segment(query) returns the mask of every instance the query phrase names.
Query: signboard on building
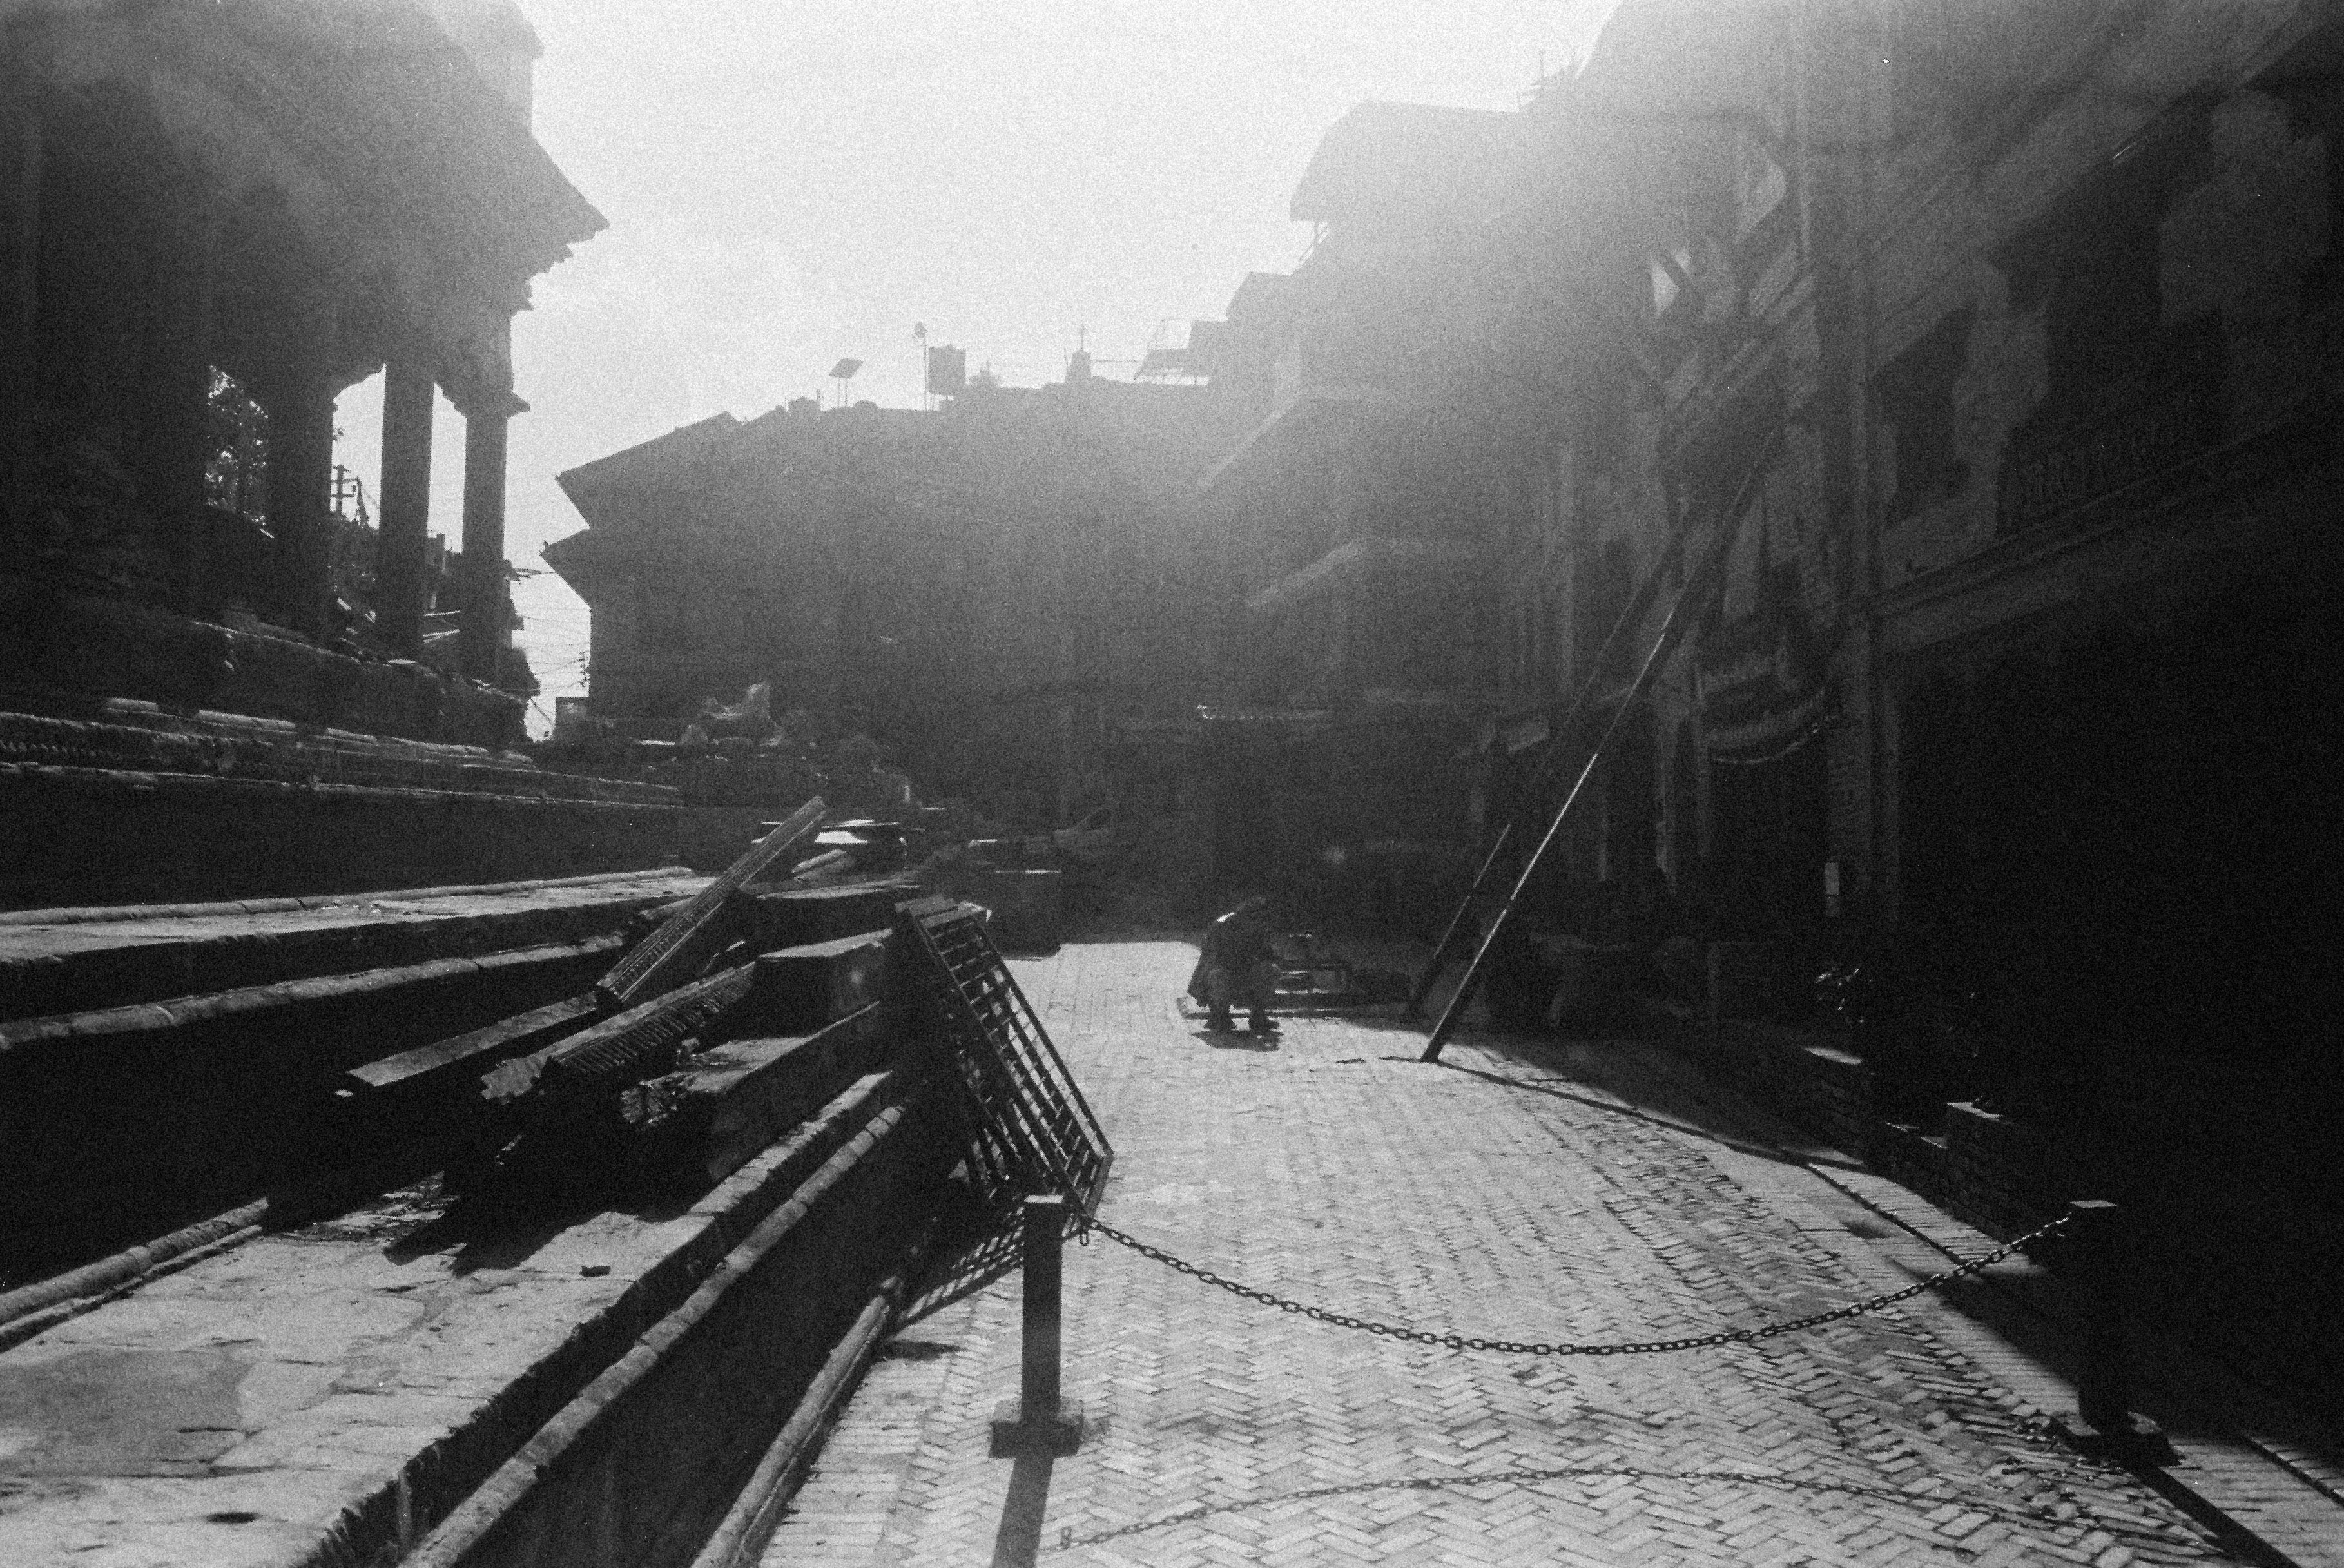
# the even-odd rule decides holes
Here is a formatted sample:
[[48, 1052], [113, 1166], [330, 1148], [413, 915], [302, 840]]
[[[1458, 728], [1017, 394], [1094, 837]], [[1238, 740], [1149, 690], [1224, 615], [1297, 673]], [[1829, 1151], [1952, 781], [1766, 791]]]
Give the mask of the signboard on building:
[[954, 346], [941, 345], [925, 349], [925, 391], [932, 396], [954, 396], [965, 391], [966, 383], [966, 357], [965, 349]]
[[1794, 569], [1779, 564], [1763, 573], [1751, 613], [1714, 624], [1702, 637], [1695, 673], [1705, 744], [1713, 760], [1729, 763], [1762, 763], [1809, 736], [1823, 721], [1829, 701], [1827, 653], [1799, 596]]

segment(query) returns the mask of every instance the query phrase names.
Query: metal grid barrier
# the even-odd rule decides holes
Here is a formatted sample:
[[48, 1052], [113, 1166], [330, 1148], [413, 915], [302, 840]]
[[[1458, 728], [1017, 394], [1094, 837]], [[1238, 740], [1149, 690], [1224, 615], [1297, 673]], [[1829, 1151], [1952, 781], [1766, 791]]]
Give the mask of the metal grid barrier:
[[902, 905], [899, 928], [942, 1022], [947, 1051], [972, 1104], [971, 1168], [988, 1202], [1006, 1206], [1030, 1194], [1060, 1193], [1086, 1218], [1095, 1213], [1114, 1155], [1105, 1133], [985, 929], [984, 912], [974, 905], [938, 896]]

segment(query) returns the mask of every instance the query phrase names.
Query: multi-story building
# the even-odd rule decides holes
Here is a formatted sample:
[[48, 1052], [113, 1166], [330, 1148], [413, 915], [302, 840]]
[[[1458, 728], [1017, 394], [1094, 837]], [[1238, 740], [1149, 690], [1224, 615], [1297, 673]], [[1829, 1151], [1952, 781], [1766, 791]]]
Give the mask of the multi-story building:
[[[510, 328], [534, 279], [604, 225], [530, 134], [529, 82], [538, 42], [510, 0], [126, 6], [0, 0], [0, 902], [231, 896], [585, 870], [658, 854], [671, 810], [644, 794], [546, 778], [496, 752], [519, 742], [525, 673], [512, 662], [503, 537], [507, 423], [517, 412]], [[427, 515], [436, 393], [465, 416], [464, 483], [453, 660], [432, 646], [435, 554]], [[335, 511], [336, 397], [387, 370], [379, 533], [363, 536]]]
[[[316, 642], [417, 656], [428, 604], [429, 418], [436, 386], [467, 418], [463, 584], [467, 673], [494, 683], [506, 624], [502, 521], [506, 422], [517, 412], [509, 330], [534, 278], [604, 225], [530, 137], [529, 81], [538, 40], [509, 0], [379, 1], [308, 16], [261, 5], [181, 9], [154, 15], [14, 0], [0, 11], [0, 515], [14, 571], [42, 583], [203, 618], [241, 614]], [[335, 603], [332, 419], [338, 393], [388, 366], [378, 603]]]
[[753, 683], [769, 683], [773, 713], [802, 710], [824, 728], [863, 727], [932, 797], [963, 794], [1020, 817], [1056, 823], [1107, 803], [1109, 744], [1120, 725], [1177, 718], [1215, 693], [1231, 581], [1217, 543], [1186, 504], [1187, 491], [1221, 445], [1219, 405], [1203, 387], [1105, 381], [1078, 355], [1067, 380], [1044, 389], [973, 388], [937, 410], [787, 407], [744, 422], [722, 414], [560, 476], [590, 528], [548, 547], [546, 559], [593, 609], [589, 696], [596, 716], [645, 738], [674, 737], [711, 695], [734, 701]]
[[1504, 319], [1504, 260], [1461, 240], [1503, 213], [1522, 165], [1526, 123], [1517, 116], [1371, 103], [1356, 108], [1330, 131], [1296, 188], [1291, 215], [1318, 226], [1311, 250], [1291, 274], [1248, 277], [1220, 322], [1199, 324], [1192, 360], [1247, 419], [1241, 437], [1207, 473], [1199, 498], [1243, 539], [1248, 592], [1225, 703], [1203, 714], [1217, 879], [1318, 878], [1372, 844], [1386, 864], [1399, 856], [1412, 879], [1451, 860], [1470, 771], [1460, 755], [1501, 699], [1481, 622], [1500, 518], [1524, 501], [1502, 366], [1490, 354]]
[[[1997, 1110], [2049, 1150], [2001, 1191], [2002, 1219], [2088, 1187], [2136, 1195], [2217, 1274], [2320, 1312], [2333, 1297], [2278, 1283], [2302, 1199], [2344, 1200], [2329, 1146], [2344, 1096], [2334, 1025], [2337, 756], [2339, 398], [2344, 398], [2344, 17], [2332, 4], [1967, 0], [1723, 6], [1695, 0], [1622, 0], [1585, 63], [1504, 116], [1369, 105], [1333, 127], [1297, 191], [1295, 213], [1326, 225], [1293, 277], [1249, 279], [1205, 343], [1265, 412], [1212, 479], [1250, 536], [1243, 740], [1223, 747], [1254, 837], [1228, 834], [1235, 862], [1308, 866], [1319, 845], [1383, 834], [1484, 844], [1511, 816], [1541, 829], [1601, 728], [1615, 739], [1529, 908], [1563, 928], [1622, 900], [1572, 898], [1609, 882], [1717, 947], [1716, 1007], [1798, 1022], [1822, 963], [1858, 957], [1882, 985], [1859, 1038], [1878, 1114], [1991, 1141]], [[1700, 561], [1723, 544], [1722, 587], [1632, 712], [1629, 681]], [[1345, 751], [1394, 691], [1410, 691], [1421, 727]]]

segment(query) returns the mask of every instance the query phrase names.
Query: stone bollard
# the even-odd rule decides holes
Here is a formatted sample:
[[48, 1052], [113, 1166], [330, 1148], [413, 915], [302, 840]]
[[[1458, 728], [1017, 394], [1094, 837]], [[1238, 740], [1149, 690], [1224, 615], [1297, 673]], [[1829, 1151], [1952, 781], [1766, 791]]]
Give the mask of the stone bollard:
[[2075, 1270], [2079, 1314], [2079, 1361], [2076, 1372], [2077, 1420], [2060, 1422], [2069, 1439], [2080, 1451], [2103, 1454], [2134, 1464], [2162, 1463], [2172, 1457], [2169, 1445], [2156, 1423], [2133, 1411], [2126, 1320], [2128, 1301], [2123, 1212], [2117, 1204], [2103, 1200], [2075, 1200], [2068, 1205], [2067, 1255]]
[[1066, 1401], [1061, 1395], [1062, 1251], [1067, 1200], [1059, 1195], [1027, 1197], [1023, 1203], [1021, 1246], [1023, 1296], [1020, 1398], [997, 1406], [991, 1423], [992, 1456], [1064, 1455], [1076, 1452], [1083, 1433], [1084, 1417], [1079, 1402]]

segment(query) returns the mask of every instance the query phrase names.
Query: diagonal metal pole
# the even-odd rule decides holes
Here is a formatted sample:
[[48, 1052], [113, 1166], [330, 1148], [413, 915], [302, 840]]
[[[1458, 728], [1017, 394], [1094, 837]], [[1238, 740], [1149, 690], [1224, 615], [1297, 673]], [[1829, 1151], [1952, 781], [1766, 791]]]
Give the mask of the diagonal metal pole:
[[[1603, 679], [1648, 613], [1670, 569], [1682, 558], [1696, 527], [1696, 519], [1690, 512], [1681, 517], [1662, 554], [1628, 606], [1616, 620], [1560, 724], [1551, 731], [1553, 745], [1542, 757], [1523, 794], [1534, 799], [1543, 787], [1571, 735], [1575, 735], [1586, 712], [1592, 707]], [[1518, 807], [1504, 824], [1414, 985], [1402, 1008], [1402, 1017], [1416, 1017], [1459, 943], [1475, 900], [1481, 896], [1521, 824], [1521, 808]], [[1778, 426], [1763, 444], [1729, 505], [1729, 514], [1739, 510], [1783, 435]]]
[[1723, 565], [1738, 533], [1744, 511], [1742, 501], [1773, 450], [1771, 440], [1753, 466], [1728, 509], [1719, 534], [1699, 569], [1678, 597], [1627, 694], [1616, 708], [1571, 787], [1493, 918], [1462, 978], [1429, 1037], [1420, 1060], [1435, 1063], [1475, 993], [1490, 955], [1545, 855], [1581, 796], [1621, 725], [1641, 700], [1723, 577]]
[[[1413, 1018], [1420, 1014], [1424, 1001], [1442, 972], [1463, 930], [1474, 901], [1481, 895], [1511, 836], [1515, 823], [1510, 816], [1501, 828], [1427, 961], [1415, 980], [1402, 1008], [1402, 1017]], [[1545, 771], [1543, 761], [1535, 783], [1542, 781]]]
[[[1554, 763], [1594, 703], [1602, 680], [1649, 612], [1669, 570], [1681, 556], [1692, 527], [1689, 520], [1680, 520], [1662, 555], [1614, 622], [1560, 723], [1551, 729], [1551, 748], [1543, 755], [1524, 791], [1525, 798], [1535, 799], [1554, 770]], [[1473, 905], [1490, 884], [1520, 824], [1521, 810], [1518, 807], [1501, 826], [1470, 885], [1415, 982], [1402, 1009], [1402, 1017], [1415, 1017], [1458, 945]]]

